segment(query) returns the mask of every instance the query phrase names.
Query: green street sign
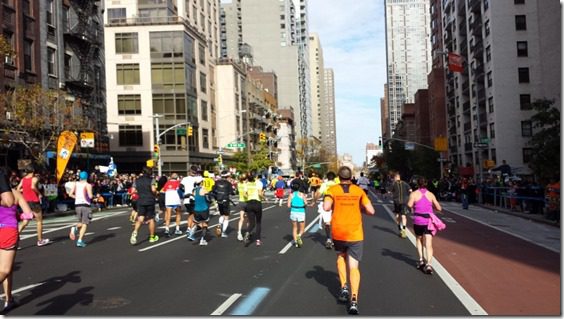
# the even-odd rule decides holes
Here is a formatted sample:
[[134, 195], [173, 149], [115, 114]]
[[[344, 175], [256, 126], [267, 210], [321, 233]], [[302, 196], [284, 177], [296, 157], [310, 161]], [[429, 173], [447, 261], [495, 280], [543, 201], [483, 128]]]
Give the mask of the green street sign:
[[226, 148], [245, 148], [246, 146], [246, 144], [244, 143], [230, 143], [228, 144], [227, 144]]
[[322, 164], [319, 163], [311, 165], [311, 167], [319, 169], [320, 167], [321, 169], [321, 165]]
[[176, 128], [176, 135], [181, 136], [185, 136], [186, 134], [186, 128]]

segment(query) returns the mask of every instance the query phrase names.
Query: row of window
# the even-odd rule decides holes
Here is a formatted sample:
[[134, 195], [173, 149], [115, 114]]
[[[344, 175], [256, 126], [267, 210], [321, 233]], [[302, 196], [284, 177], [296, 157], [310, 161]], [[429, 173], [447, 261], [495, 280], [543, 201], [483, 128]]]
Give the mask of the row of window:
[[[143, 138], [143, 131], [141, 125], [119, 125], [118, 131], [119, 141], [119, 147], [142, 147], [144, 143]], [[177, 135], [175, 131], [171, 130], [170, 132], [165, 133], [162, 138], [163, 144], [167, 150], [186, 150], [186, 136]], [[210, 146], [209, 130], [204, 128], [202, 130], [202, 147], [208, 149]], [[164, 125], [161, 129], [165, 129]]]
[[[167, 88], [172, 88], [175, 86], [183, 86], [187, 83], [189, 87], [192, 87], [194, 83], [191, 72], [185, 73], [185, 64], [180, 62], [173, 63], [151, 63], [151, 80], [153, 85], [161, 85]], [[140, 84], [140, 73], [139, 64], [135, 63], [129, 64], [116, 64], [116, 80], [118, 85], [136, 85]], [[205, 73], [200, 72], [200, 91], [203, 93], [207, 93], [207, 77]]]

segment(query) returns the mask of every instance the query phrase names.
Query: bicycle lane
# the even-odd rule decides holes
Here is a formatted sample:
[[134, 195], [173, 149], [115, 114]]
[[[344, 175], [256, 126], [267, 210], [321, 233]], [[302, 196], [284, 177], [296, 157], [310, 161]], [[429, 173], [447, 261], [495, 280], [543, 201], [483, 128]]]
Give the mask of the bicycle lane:
[[560, 315], [561, 303], [561, 295], [560, 254], [534, 244], [496, 229], [471, 220], [446, 210], [444, 214], [439, 216], [447, 223], [447, 229], [439, 233], [433, 240], [434, 256], [453, 277], [480, 305], [490, 315]]

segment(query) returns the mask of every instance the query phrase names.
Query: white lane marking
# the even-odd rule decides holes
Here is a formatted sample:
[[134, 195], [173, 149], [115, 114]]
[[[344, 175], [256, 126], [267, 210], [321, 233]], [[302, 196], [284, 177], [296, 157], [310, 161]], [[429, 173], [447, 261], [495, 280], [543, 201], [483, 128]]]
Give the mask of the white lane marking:
[[106, 230], [112, 231], [113, 230], [117, 230], [123, 228], [121, 226], [117, 226], [115, 227], [111, 227]]
[[[182, 239], [186, 240], [186, 236], [180, 236], [164, 241], [160, 242], [156, 244], [150, 244], [152, 245], [138, 250], [140, 252], [142, 252], [147, 251], [173, 242]], [[229, 218], [229, 223], [240, 219], [240, 217], [241, 216], [233, 218]], [[208, 229], [212, 229], [220, 224], [218, 223], [212, 225], [208, 225]], [[263, 212], [272, 208], [277, 206], [268, 206], [270, 207], [263, 208]]]
[[[41, 282], [39, 283], [30, 285], [22, 287], [12, 291], [12, 294], [16, 294], [20, 292], [34, 288], [41, 285], [45, 284], [45, 282]], [[1, 294], [0, 297], [1, 298], [5, 298], [5, 294]]]
[[[488, 315], [487, 313], [472, 297], [448, 272], [440, 263], [436, 257], [434, 257], [433, 266], [435, 272], [443, 281], [446, 285], [454, 294], [460, 301], [464, 306], [470, 313], [472, 315]], [[416, 241], [415, 237], [410, 230], [406, 228], [408, 238], [413, 245], [416, 246]], [[386, 206], [383, 206], [384, 208], [392, 219], [395, 220], [395, 217], [391, 209]]]
[[547, 249], [560, 254], [560, 250], [541, 243], [535, 241], [522, 236], [518, 234], [514, 233], [507, 229], [505, 229], [498, 227], [492, 225], [467, 215], [458, 213], [455, 211], [445, 207], [445, 209], [449, 212], [468, 219], [486, 226], [492, 228], [510, 235], [516, 237], [533, 244]]
[[236, 293], [232, 295], [223, 303], [213, 312], [209, 315], [215, 316], [213, 315], [219, 316], [217, 315], [221, 315], [234, 303], [243, 295], [239, 293]]
[[[321, 216], [319, 213], [318, 216], [312, 220], [308, 226], [304, 229], [304, 233], [306, 233], [308, 230], [310, 228], [317, 223], [318, 220]], [[281, 254], [285, 254], [292, 246], [292, 242], [290, 242], [278, 253]]]

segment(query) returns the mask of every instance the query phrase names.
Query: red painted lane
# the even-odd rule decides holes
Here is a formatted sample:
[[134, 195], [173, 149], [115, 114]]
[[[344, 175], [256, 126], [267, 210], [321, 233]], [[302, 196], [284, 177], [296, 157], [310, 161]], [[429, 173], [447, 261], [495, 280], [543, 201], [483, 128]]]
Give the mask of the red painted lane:
[[482, 307], [490, 315], [561, 315], [561, 293], [560, 254], [455, 214], [445, 212], [444, 216], [454, 219], [457, 223], [447, 223], [447, 229], [439, 233], [434, 239], [434, 255], [439, 261], [458, 282]]

